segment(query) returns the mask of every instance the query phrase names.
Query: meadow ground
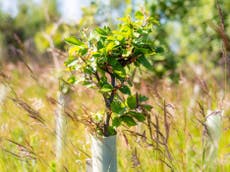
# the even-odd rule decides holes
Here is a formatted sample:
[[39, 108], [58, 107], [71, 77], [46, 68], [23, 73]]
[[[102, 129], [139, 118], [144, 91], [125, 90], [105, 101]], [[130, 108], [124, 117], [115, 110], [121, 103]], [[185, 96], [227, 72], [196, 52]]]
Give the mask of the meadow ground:
[[[179, 84], [172, 83], [169, 79], [139, 78], [135, 85], [135, 89], [145, 95], [150, 96], [149, 103], [154, 107], [150, 115], [151, 125], [148, 125], [148, 122], [129, 129], [125, 126], [119, 129], [117, 142], [118, 148], [118, 168], [120, 172], [143, 171], [149, 172], [170, 171], [174, 168], [174, 171], [204, 171], [205, 163], [202, 159], [203, 153], [202, 140], [203, 136], [205, 116], [208, 109], [214, 110], [219, 109], [224, 109], [222, 133], [219, 144], [218, 155], [216, 158], [215, 171], [225, 172], [230, 170], [230, 145], [229, 147], [230, 135], [229, 100], [230, 96], [229, 87], [222, 68], [207, 68], [203, 66], [196, 66], [185, 64], [181, 70]], [[0, 98], [1, 102], [0, 117], [0, 172], [23, 171], [50, 171], [54, 172], [59, 165], [55, 161], [55, 113], [58, 84], [56, 73], [51, 67], [35, 68], [33, 73], [29, 72], [23, 64], [16, 65], [7, 64], [3, 70], [7, 77], [2, 80], [0, 87]], [[85, 171], [85, 163], [87, 158], [90, 158], [90, 136], [86, 126], [74, 119], [78, 119], [90, 112], [95, 112], [103, 108], [103, 100], [97, 93], [92, 90], [84, 88], [80, 86], [76, 86], [69, 107], [74, 118], [66, 115], [65, 141], [61, 165], [62, 171]], [[40, 121], [36, 117], [40, 115], [44, 121]]]

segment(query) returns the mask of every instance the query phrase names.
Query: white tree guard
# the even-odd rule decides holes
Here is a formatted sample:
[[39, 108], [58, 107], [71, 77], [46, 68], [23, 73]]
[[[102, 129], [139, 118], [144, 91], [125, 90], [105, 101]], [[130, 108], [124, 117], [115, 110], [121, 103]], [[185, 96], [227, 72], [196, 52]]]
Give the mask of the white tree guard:
[[98, 138], [93, 136], [92, 137], [92, 145], [91, 149], [92, 153], [92, 168], [93, 172], [116, 172], [117, 170], [117, 160], [116, 141], [116, 134], [115, 136], [105, 137]]
[[214, 170], [215, 164], [217, 157], [218, 147], [220, 138], [222, 131], [222, 121], [223, 113], [225, 113], [221, 110], [211, 111], [209, 110], [207, 113], [206, 120], [204, 124], [205, 128], [204, 130], [203, 141], [204, 150], [203, 154], [205, 169]]
[[5, 85], [1, 84], [0, 85], [0, 114], [2, 109], [1, 106], [3, 103], [9, 91], [9, 90]]
[[67, 127], [66, 122], [67, 124], [66, 118], [64, 112], [65, 114], [65, 109], [69, 102], [69, 95], [63, 94], [63, 93], [59, 91], [57, 97], [58, 97], [57, 108], [55, 113], [56, 115], [56, 159], [58, 163], [62, 156], [63, 146], [64, 142], [65, 144], [65, 132]]

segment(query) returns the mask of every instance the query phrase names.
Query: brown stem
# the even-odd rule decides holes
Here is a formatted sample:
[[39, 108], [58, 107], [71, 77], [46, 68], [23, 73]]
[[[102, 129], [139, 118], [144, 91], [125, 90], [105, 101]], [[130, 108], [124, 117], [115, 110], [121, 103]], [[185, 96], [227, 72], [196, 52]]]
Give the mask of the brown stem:
[[[113, 90], [109, 98], [107, 99], [108, 98], [104, 98], [106, 102], [105, 101], [106, 105], [106, 117], [104, 125], [104, 136], [108, 137], [109, 135], [109, 124], [112, 112], [111, 111], [111, 104], [113, 101], [115, 94], [115, 93]], [[111, 84], [113, 87], [114, 88], [116, 87], [115, 76], [112, 74], [110, 74], [111, 80]]]
[[107, 137], [109, 136], [109, 123], [111, 116], [111, 112], [109, 111], [107, 112], [106, 113], [106, 119], [104, 125], [104, 136]]
[[131, 56], [126, 60], [122, 59], [118, 60], [120, 64], [124, 67], [136, 61], [141, 55], [136, 55], [138, 56]]

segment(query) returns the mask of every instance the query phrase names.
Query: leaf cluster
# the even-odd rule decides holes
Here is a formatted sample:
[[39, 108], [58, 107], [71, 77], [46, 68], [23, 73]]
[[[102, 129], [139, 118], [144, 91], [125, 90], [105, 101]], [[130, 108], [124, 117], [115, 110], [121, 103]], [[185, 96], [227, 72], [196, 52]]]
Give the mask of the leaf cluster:
[[150, 56], [157, 54], [157, 48], [154, 47], [154, 40], [150, 39], [150, 35], [153, 30], [153, 26], [158, 23], [151, 17], [148, 17], [138, 10], [135, 15], [135, 20], [133, 21], [130, 16], [120, 19], [121, 23], [118, 25], [117, 29], [111, 30], [110, 27], [106, 26], [102, 28], [97, 28], [84, 38], [80, 39], [73, 37], [66, 38], [65, 41], [70, 45], [69, 52], [69, 57], [65, 62], [66, 68], [72, 73], [78, 73], [78, 75], [71, 75], [67, 81], [72, 84], [81, 82], [83, 85], [98, 89], [104, 98], [106, 110], [105, 117], [101, 119], [102, 127], [98, 130], [105, 136], [116, 134], [116, 128], [124, 123], [128, 126], [133, 126], [137, 125], [137, 122], [143, 122], [146, 116], [146, 112], [151, 110], [151, 106], [144, 103], [148, 98], [131, 92], [133, 69], [143, 66], [149, 70], [152, 70], [152, 66], [149, 60]]

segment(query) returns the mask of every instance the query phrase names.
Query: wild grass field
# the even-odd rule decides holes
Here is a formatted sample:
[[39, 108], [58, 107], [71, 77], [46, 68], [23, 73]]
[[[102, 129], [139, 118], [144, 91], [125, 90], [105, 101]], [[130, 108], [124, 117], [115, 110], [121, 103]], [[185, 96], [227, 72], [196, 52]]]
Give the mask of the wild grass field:
[[[187, 69], [180, 73], [180, 79], [178, 84], [173, 83], [166, 79], [153, 79], [147, 80], [141, 79], [135, 85], [135, 89], [150, 97], [149, 102], [153, 107], [150, 116], [152, 124], [150, 129], [146, 122], [130, 129], [124, 126], [118, 131], [118, 171], [204, 171], [206, 163], [203, 160], [204, 147], [202, 145], [205, 127], [204, 126], [205, 117], [208, 109], [213, 110], [220, 109], [224, 110], [223, 122], [218, 151], [218, 155], [214, 161], [215, 170], [221, 172], [230, 170], [229, 123], [229, 86], [224, 84], [226, 79], [223, 74], [224, 69], [218, 68], [211, 70], [204, 66], [199, 66], [199, 70], [193, 66], [185, 63]], [[13, 171], [56, 171], [58, 165], [55, 160], [55, 146], [56, 142], [55, 131], [55, 114], [58, 85], [58, 80], [54, 77], [55, 71], [52, 66], [43, 68], [39, 67], [32, 73], [26, 69], [22, 63], [17, 66], [11, 65], [4, 66], [4, 82], [1, 82], [1, 117], [0, 124], [1, 128], [0, 153], [0, 171], [4, 172]], [[79, 119], [87, 113], [96, 111], [103, 107], [103, 102], [102, 97], [92, 90], [77, 85], [68, 108], [70, 109], [73, 119], [69, 115], [65, 115], [66, 121], [64, 148], [61, 160], [62, 171], [85, 171], [86, 159], [90, 157], [90, 135], [85, 125], [75, 119]], [[43, 122], [36, 118], [39, 114]]]

